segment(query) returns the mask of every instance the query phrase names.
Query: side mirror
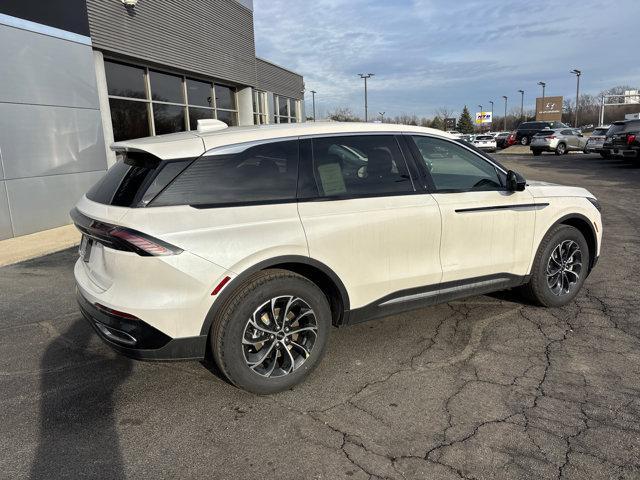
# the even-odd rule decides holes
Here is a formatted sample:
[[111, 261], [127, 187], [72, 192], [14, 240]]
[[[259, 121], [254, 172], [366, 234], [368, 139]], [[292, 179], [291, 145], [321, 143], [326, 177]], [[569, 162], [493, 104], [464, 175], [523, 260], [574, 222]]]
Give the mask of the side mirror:
[[526, 179], [516, 172], [509, 170], [507, 173], [506, 186], [509, 191], [524, 191], [526, 186]]

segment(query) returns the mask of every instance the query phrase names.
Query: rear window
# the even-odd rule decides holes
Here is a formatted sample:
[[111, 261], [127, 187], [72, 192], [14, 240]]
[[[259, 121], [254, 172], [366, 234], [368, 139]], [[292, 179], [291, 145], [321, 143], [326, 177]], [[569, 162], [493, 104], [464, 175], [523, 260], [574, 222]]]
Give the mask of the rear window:
[[122, 156], [93, 187], [86, 194], [87, 198], [98, 203], [116, 206], [129, 207], [143, 206], [162, 190], [174, 177], [187, 166], [191, 159], [186, 159], [164, 162], [149, 154], [141, 152], [128, 152]]
[[181, 173], [153, 202], [149, 206], [188, 205], [199, 207], [210, 207], [295, 201], [296, 197], [298, 159], [298, 140], [266, 143], [254, 146], [241, 145], [222, 148], [216, 153], [198, 158]]
[[605, 135], [608, 129], [604, 128], [597, 128], [592, 132], [592, 136], [601, 136]]
[[554, 131], [550, 129], [545, 129], [535, 134], [534, 136], [538, 137], [542, 137], [550, 135], [554, 133]]
[[489, 135], [479, 135], [474, 138], [477, 140], [492, 140], [495, 138]]
[[622, 123], [615, 123], [611, 125], [607, 132], [607, 136], [611, 136], [615, 134], [623, 132], [625, 129], [625, 123], [620, 122]]
[[626, 123], [625, 131], [628, 132], [633, 131], [638, 131], [636, 130], [640, 129], [640, 120], [635, 120]]

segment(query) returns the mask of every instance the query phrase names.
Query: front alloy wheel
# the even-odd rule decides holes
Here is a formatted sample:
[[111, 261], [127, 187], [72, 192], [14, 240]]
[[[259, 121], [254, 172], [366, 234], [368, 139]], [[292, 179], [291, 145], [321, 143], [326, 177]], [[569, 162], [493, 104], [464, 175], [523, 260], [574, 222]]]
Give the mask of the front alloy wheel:
[[245, 325], [242, 340], [244, 358], [248, 367], [257, 374], [266, 377], [278, 377], [290, 374], [302, 366], [310, 356], [317, 338], [318, 328], [315, 314], [312, 308], [301, 298], [290, 295], [276, 297], [267, 301], [255, 310]]
[[552, 293], [557, 296], [561, 296], [569, 294], [577, 285], [582, 271], [582, 253], [578, 244], [572, 240], [565, 240], [555, 247], [548, 259], [546, 273], [548, 286]]
[[559, 307], [565, 305], [574, 299], [587, 277], [590, 259], [589, 246], [583, 234], [573, 226], [561, 224], [552, 228], [544, 237], [537, 251], [532, 268], [529, 282], [518, 289], [525, 299], [537, 305], [549, 307]]

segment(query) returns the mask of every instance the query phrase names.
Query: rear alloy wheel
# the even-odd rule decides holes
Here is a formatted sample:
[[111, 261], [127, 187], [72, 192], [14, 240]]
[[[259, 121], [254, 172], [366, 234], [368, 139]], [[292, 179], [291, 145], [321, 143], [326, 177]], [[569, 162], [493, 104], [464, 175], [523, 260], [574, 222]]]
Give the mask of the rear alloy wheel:
[[520, 141], [521, 145], [525, 146], [529, 144], [529, 138], [527, 136], [523, 136]]
[[562, 155], [566, 154], [567, 151], [566, 146], [564, 143], [559, 143], [557, 146], [555, 151], [556, 155]]
[[307, 278], [286, 270], [273, 269], [258, 272], [237, 288], [225, 303], [212, 325], [210, 340], [215, 361], [219, 368], [234, 385], [257, 394], [270, 394], [289, 389], [304, 379], [319, 363], [324, 353], [331, 324], [331, 313], [327, 299], [322, 291]]
[[590, 258], [588, 245], [582, 233], [574, 227], [562, 224], [553, 228], [543, 239], [536, 255], [529, 283], [520, 288], [521, 293], [530, 301], [536, 304], [549, 307], [557, 307], [565, 305], [575, 298], [587, 276]]

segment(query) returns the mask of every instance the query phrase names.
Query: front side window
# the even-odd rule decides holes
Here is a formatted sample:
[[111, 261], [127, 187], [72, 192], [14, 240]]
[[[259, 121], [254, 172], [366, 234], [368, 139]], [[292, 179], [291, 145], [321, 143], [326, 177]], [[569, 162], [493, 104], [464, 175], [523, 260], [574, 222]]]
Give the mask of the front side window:
[[460, 145], [444, 140], [432, 137], [420, 136], [412, 136], [419, 151], [425, 166], [429, 172], [437, 192], [451, 192], [497, 190], [502, 190], [503, 186], [498, 172], [494, 166], [486, 160]]
[[337, 197], [370, 196], [414, 192], [414, 187], [405, 160], [394, 136], [390, 135], [359, 135], [319, 138], [313, 139], [312, 147], [313, 153], [313, 173], [319, 197]]
[[296, 195], [298, 160], [298, 140], [267, 143], [243, 149], [223, 150], [219, 153], [201, 157], [195, 161], [152, 202], [151, 206], [185, 205], [202, 206], [220, 206], [295, 201]]

